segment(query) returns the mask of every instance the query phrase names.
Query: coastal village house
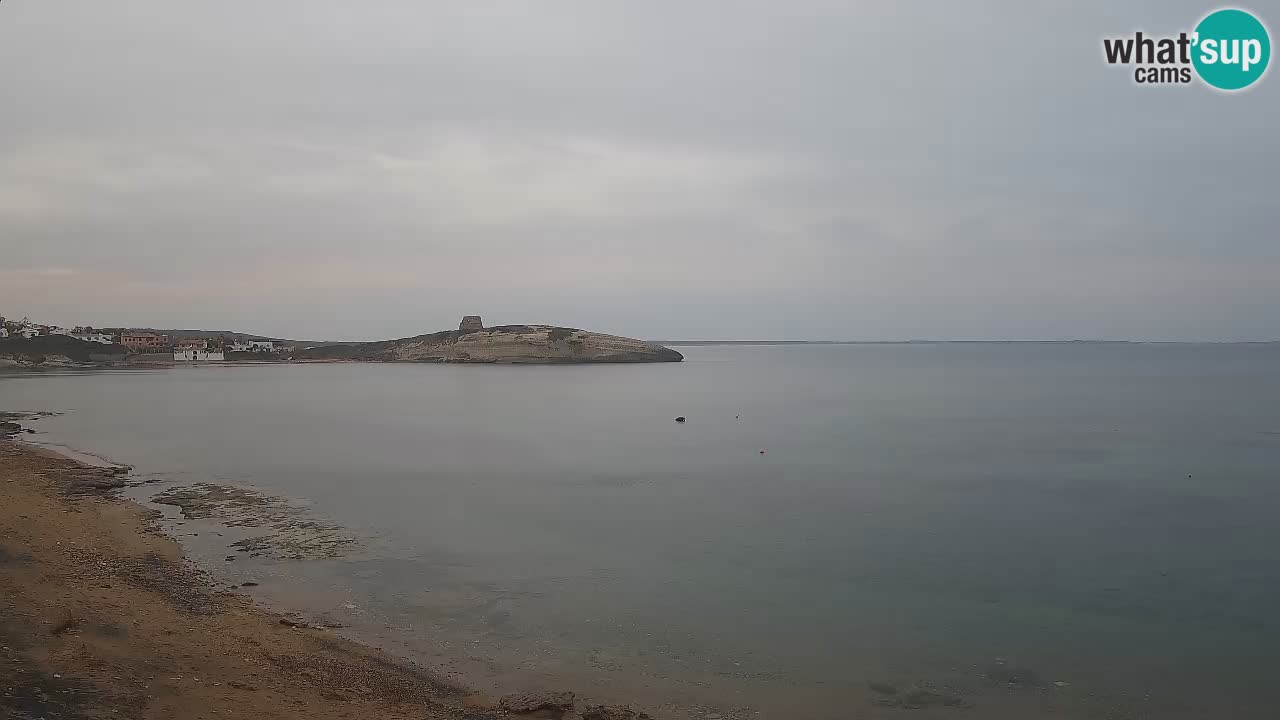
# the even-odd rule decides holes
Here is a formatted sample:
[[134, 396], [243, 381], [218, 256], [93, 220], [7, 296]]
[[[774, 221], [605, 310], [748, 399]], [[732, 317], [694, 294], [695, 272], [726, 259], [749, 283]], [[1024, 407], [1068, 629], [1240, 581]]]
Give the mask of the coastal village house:
[[170, 344], [168, 335], [158, 335], [150, 333], [127, 333], [120, 336], [120, 343], [134, 352], [155, 352], [167, 348]]
[[104, 333], [96, 332], [72, 332], [70, 337], [83, 341], [104, 344], [113, 344], [114, 340], [113, 336]]
[[274, 341], [236, 340], [230, 344], [229, 349], [234, 352], [272, 352], [275, 350]]
[[188, 361], [192, 362], [205, 361], [221, 361], [225, 359], [223, 351], [212, 351], [204, 348], [188, 347], [184, 349], [175, 349], [173, 355], [175, 361]]
[[0, 316], [0, 338], [20, 338], [28, 340], [41, 336], [64, 336], [108, 344], [112, 343], [112, 338], [103, 334], [94, 334], [90, 337], [91, 328], [78, 328], [71, 330], [58, 326], [33, 323], [27, 318], [17, 321], [9, 321]]
[[102, 332], [88, 326], [76, 326], [71, 329], [34, 323], [24, 317], [21, 321], [7, 321], [0, 316], [0, 338], [16, 338], [29, 339], [40, 336], [67, 336], [81, 341], [107, 345], [117, 343], [126, 347], [131, 353], [153, 356], [142, 360], [150, 362], [171, 355], [176, 362], [225, 361], [224, 349], [232, 351], [258, 353], [288, 352], [292, 347], [285, 345], [277, 345], [275, 341], [244, 339], [232, 341], [226, 338], [190, 337], [174, 338], [167, 334], [139, 331], [117, 330], [118, 334]]

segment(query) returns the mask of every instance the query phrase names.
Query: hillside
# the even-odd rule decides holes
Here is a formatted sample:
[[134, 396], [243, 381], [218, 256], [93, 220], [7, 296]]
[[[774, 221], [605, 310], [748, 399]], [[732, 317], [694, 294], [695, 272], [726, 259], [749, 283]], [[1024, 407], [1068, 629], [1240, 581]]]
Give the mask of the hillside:
[[172, 340], [195, 339], [214, 337], [238, 341], [263, 340], [282, 341], [284, 339], [254, 334], [224, 330], [175, 329], [142, 328], [136, 327], [123, 327], [119, 328], [107, 328], [103, 330], [115, 333], [146, 333], [169, 336]]
[[569, 328], [541, 325], [507, 325], [452, 330], [393, 340], [313, 347], [296, 353], [296, 359], [327, 360], [351, 360], [396, 362], [503, 363], [611, 363], [678, 362], [684, 358], [680, 353], [663, 346], [634, 339]]
[[35, 337], [30, 339], [10, 338], [0, 339], [0, 365], [10, 364], [55, 366], [60, 365], [98, 363], [122, 360], [128, 352], [126, 348], [120, 345], [106, 345], [79, 340], [68, 336], [57, 335]]

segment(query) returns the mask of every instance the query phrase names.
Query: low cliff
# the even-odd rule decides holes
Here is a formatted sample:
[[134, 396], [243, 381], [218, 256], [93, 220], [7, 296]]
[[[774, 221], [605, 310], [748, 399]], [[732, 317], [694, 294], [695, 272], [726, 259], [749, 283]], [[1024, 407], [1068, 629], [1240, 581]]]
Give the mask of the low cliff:
[[337, 359], [375, 361], [479, 363], [609, 363], [676, 362], [683, 360], [681, 353], [656, 344], [628, 338], [568, 328], [540, 325], [509, 325], [476, 329], [445, 331], [402, 339], [364, 343], [318, 346], [295, 353], [296, 359], [329, 360]]
[[12, 337], [0, 339], [0, 366], [38, 366], [51, 367], [101, 364], [122, 361], [127, 353], [127, 349], [119, 345], [108, 345], [78, 340], [67, 335], [36, 336], [29, 339]]

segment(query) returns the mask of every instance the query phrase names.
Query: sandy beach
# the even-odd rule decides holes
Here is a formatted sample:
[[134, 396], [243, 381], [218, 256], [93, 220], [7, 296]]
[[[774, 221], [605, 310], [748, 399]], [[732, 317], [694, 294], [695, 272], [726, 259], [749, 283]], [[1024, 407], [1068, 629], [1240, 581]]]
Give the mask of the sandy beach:
[[485, 698], [422, 669], [332, 635], [323, 628], [295, 627], [296, 619], [270, 615], [237, 593], [216, 590], [184, 556], [176, 542], [160, 532], [145, 508], [112, 496], [118, 481], [112, 470], [88, 466], [12, 440], [0, 440], [0, 617], [0, 715], [28, 720], [39, 718], [340, 718], [435, 719], [512, 717], [500, 705], [535, 710], [520, 717], [641, 718], [623, 708], [571, 708], [565, 695], [548, 694], [499, 699]]

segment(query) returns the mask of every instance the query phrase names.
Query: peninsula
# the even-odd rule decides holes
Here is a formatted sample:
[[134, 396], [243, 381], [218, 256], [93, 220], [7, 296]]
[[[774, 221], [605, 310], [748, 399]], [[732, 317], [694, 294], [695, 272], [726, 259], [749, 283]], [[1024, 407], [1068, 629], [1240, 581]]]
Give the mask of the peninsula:
[[226, 331], [166, 330], [123, 328], [62, 327], [35, 323], [26, 318], [10, 322], [0, 316], [0, 367], [83, 367], [178, 364], [251, 360], [260, 362], [333, 361], [550, 364], [680, 362], [683, 354], [656, 343], [570, 328], [544, 325], [507, 325], [486, 328], [479, 315], [465, 316], [457, 329], [392, 340], [369, 342], [321, 342], [281, 339]]
[[679, 352], [657, 344], [629, 338], [569, 328], [544, 325], [512, 325], [485, 327], [479, 316], [465, 316], [457, 329], [393, 340], [359, 343], [322, 345], [303, 349], [294, 354], [297, 360], [339, 360], [397, 362], [488, 363], [525, 363], [530, 364], [679, 362], [684, 358]]

